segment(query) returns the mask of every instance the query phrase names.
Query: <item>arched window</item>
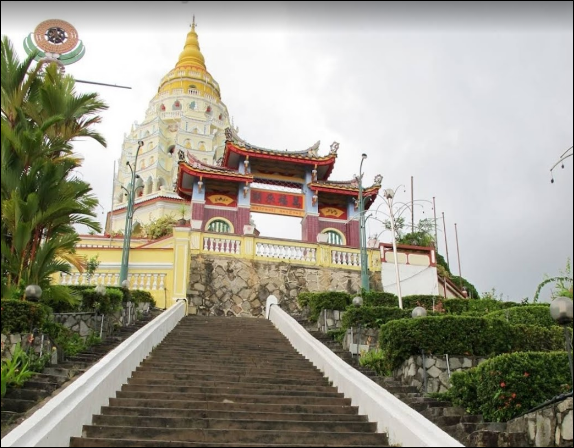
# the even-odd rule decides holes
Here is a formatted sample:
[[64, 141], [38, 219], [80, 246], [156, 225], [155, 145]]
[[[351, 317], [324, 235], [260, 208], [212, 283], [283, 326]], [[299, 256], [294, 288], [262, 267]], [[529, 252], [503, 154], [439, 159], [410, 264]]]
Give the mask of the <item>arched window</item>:
[[192, 101], [189, 106], [189, 107], [191, 110], [195, 110], [196, 108], [196, 102], [194, 101]]
[[342, 236], [340, 233], [333, 230], [327, 230], [323, 232], [328, 238], [327, 242], [329, 243], [327, 244], [338, 245], [344, 245], [344, 241]]
[[181, 110], [181, 104], [179, 100], [177, 100], [173, 103], [172, 108], [172, 110]]
[[215, 220], [208, 224], [208, 226], [207, 231], [219, 233], [230, 233], [230, 225], [226, 222], [222, 220]]

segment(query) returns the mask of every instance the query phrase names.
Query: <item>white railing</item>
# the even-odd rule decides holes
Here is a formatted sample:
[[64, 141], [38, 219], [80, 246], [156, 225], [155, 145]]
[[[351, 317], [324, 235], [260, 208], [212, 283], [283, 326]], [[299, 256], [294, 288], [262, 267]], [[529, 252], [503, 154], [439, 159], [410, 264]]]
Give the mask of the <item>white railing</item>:
[[311, 262], [316, 262], [316, 248], [302, 246], [286, 245], [272, 244], [257, 242], [256, 245], [256, 256], [264, 258], [269, 258], [304, 261]]
[[[108, 286], [120, 286], [119, 281], [119, 273], [98, 273], [94, 274], [90, 277], [85, 273], [76, 272], [71, 274], [62, 273], [60, 277], [60, 284], [69, 286], [74, 285], [91, 285], [95, 286], [99, 285]], [[127, 280], [129, 289], [138, 289], [151, 291], [158, 290], [163, 290], [165, 287], [165, 281], [166, 273], [135, 273], [133, 274], [128, 274]]]
[[361, 265], [360, 254], [355, 252], [349, 252], [336, 250], [332, 250], [331, 254], [333, 259], [331, 261], [333, 265], [348, 266], [355, 266], [360, 267]]
[[236, 239], [216, 237], [204, 236], [203, 243], [203, 251], [206, 252], [220, 253], [229, 254], [233, 254], [237, 255], [241, 254], [241, 241]]

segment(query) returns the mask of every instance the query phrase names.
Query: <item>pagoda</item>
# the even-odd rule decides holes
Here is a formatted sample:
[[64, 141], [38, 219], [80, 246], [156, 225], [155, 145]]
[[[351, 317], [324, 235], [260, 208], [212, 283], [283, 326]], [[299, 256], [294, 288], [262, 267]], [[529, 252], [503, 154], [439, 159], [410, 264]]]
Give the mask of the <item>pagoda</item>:
[[205, 60], [200, 48], [194, 19], [185, 41], [184, 47], [174, 68], [161, 79], [157, 93], [150, 102], [142, 124], [135, 123], [124, 137], [118, 171], [114, 183], [112, 209], [106, 227], [110, 233], [124, 230], [127, 202], [126, 190], [130, 191], [131, 171], [126, 162], [133, 167], [140, 142], [142, 146], [137, 155], [137, 175], [134, 225], [142, 225], [169, 213], [177, 218], [181, 213], [183, 201], [175, 191], [175, 184], [178, 173], [178, 154], [183, 152], [206, 164], [214, 164], [223, 154], [225, 147], [225, 129], [231, 127], [227, 107], [221, 100], [220, 87], [206, 67]]
[[[268, 149], [249, 144], [239, 137], [233, 128], [226, 128], [224, 154], [217, 164], [209, 164], [201, 160], [190, 150], [179, 152], [176, 192], [180, 197], [191, 203], [191, 225], [194, 230], [241, 235], [250, 231], [250, 213], [255, 212], [298, 217], [302, 218], [302, 240], [311, 243], [322, 242], [359, 248], [359, 209], [358, 205], [359, 187], [357, 179], [342, 182], [329, 180], [336, 160], [339, 143], [333, 142], [327, 155], [319, 155], [319, 141], [304, 151], [284, 151]], [[363, 189], [366, 211], [376, 198], [381, 185], [382, 176], [376, 176], [374, 184]]]

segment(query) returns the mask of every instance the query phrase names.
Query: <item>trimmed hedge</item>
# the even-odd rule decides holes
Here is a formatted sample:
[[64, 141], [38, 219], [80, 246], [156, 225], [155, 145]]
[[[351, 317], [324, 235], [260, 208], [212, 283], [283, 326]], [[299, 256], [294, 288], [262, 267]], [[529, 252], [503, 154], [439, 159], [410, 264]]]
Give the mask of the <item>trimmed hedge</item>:
[[448, 393], [454, 403], [463, 406], [471, 413], [481, 413], [487, 421], [507, 421], [520, 415], [555, 396], [572, 390], [571, 379], [567, 354], [563, 352], [542, 353], [538, 352], [521, 352], [501, 355], [481, 363], [478, 367], [462, 372], [454, 372], [451, 378], [451, 388]]
[[149, 291], [139, 290], [132, 290], [131, 293], [131, 301], [136, 305], [140, 303], [150, 303], [151, 308], [152, 307], [156, 307], [156, 303], [151, 294]]
[[124, 295], [116, 288], [106, 288], [106, 294], [102, 295], [96, 292], [94, 287], [93, 289], [87, 289], [81, 292], [82, 296], [82, 301], [81, 305], [82, 309], [89, 311], [94, 310], [101, 314], [109, 314], [115, 312], [121, 308]]
[[506, 320], [512, 324], [517, 324], [538, 325], [544, 327], [552, 327], [558, 325], [551, 317], [548, 305], [526, 305], [503, 310], [495, 311], [487, 314], [485, 317], [490, 318], [497, 318]]
[[492, 299], [481, 299], [477, 300], [463, 299], [449, 299], [443, 301], [443, 306], [447, 314], [463, 315], [468, 313], [473, 314], [484, 315], [491, 312], [520, 306], [520, 304], [515, 302], [504, 302]]
[[298, 295], [298, 303], [303, 307], [308, 306], [310, 310], [309, 321], [316, 322], [320, 314], [321, 310], [325, 309], [340, 310], [345, 310], [347, 306], [351, 304], [352, 299], [350, 294], [343, 292], [334, 292], [312, 293], [305, 292]]
[[563, 346], [563, 336], [560, 328], [546, 328], [524, 325], [514, 326], [503, 320], [472, 317], [466, 316], [450, 316], [434, 316], [416, 319], [402, 319], [389, 322], [381, 327], [379, 343], [385, 354], [391, 369], [396, 368], [412, 355], [418, 354], [423, 350], [427, 353], [439, 355], [445, 354], [458, 355], [491, 356], [512, 351], [549, 350], [560, 350]]
[[382, 307], [398, 307], [398, 297], [394, 294], [386, 292], [376, 291], [370, 291], [362, 294], [363, 300], [363, 306]]
[[41, 328], [48, 318], [51, 312], [50, 308], [40, 303], [13, 299], [1, 299], [1, 332], [5, 334], [16, 333], [27, 333], [32, 332], [34, 328]]
[[402, 319], [411, 317], [411, 311], [407, 310], [403, 310], [394, 307], [374, 306], [363, 306], [359, 308], [349, 307], [344, 314], [342, 320], [342, 328], [345, 329], [352, 327], [356, 327], [360, 325], [365, 328], [378, 328], [382, 325], [393, 320]]
[[[120, 291], [123, 297], [121, 302], [126, 302], [131, 300], [131, 293], [129, 289], [118, 286], [106, 286], [107, 291], [113, 290]], [[67, 286], [73, 291], [77, 291], [82, 295], [83, 291], [95, 289], [96, 285], [71, 285]]]

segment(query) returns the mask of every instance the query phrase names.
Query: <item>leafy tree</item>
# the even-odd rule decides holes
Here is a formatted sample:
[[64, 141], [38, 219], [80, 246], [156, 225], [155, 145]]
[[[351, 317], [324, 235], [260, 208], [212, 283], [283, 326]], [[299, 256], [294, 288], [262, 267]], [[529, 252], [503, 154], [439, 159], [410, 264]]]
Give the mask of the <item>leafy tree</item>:
[[[2, 159], [1, 194], [2, 226], [1, 239], [2, 261], [2, 297], [22, 297], [23, 288], [28, 284], [34, 283], [49, 289], [51, 275], [57, 272], [68, 272], [70, 263], [82, 270], [84, 261], [73, 252], [79, 238], [73, 226], [81, 223], [96, 231], [101, 231], [95, 210], [98, 203], [89, 184], [75, 176], [75, 171], [81, 164], [81, 159], [73, 154], [72, 142], [79, 137], [91, 138], [105, 146], [105, 139], [92, 129], [102, 118], [97, 114], [108, 107], [94, 94], [76, 94], [72, 77], [62, 75], [55, 64], [32, 66], [34, 53], [20, 62], [9, 39], [4, 36], [1, 43], [1, 151]], [[58, 288], [52, 288], [54, 294], [58, 294]]]

